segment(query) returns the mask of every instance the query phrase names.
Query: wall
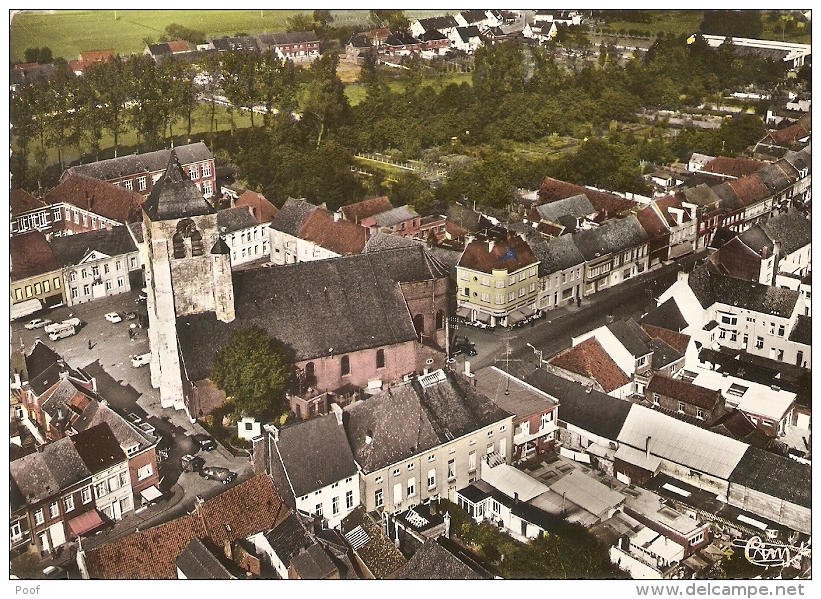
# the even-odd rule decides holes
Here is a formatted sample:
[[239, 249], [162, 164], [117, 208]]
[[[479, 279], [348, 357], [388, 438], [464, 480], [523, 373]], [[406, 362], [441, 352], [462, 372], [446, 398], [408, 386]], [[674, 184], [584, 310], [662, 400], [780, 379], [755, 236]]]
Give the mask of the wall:
[[[360, 505], [360, 483], [358, 474], [344, 479], [325, 486], [307, 495], [296, 498], [296, 509], [314, 515], [318, 514], [317, 506], [321, 506], [322, 517], [327, 519], [327, 527], [336, 528], [340, 523], [352, 510]], [[333, 498], [339, 498], [339, 510], [338, 514], [333, 513]], [[346, 496], [348, 492], [352, 493], [352, 504], [350, 508], [347, 507]]]
[[[137, 505], [141, 502], [140, 492], [145, 489], [155, 485], [159, 486], [159, 475], [155, 447], [151, 447], [138, 454], [133, 456], [129, 459], [128, 466], [134, 500], [134, 504]], [[150, 465], [152, 474], [141, 480], [138, 478], [138, 470], [146, 465]]]
[[[102, 298], [129, 292], [131, 288], [129, 272], [140, 269], [139, 253], [135, 251], [130, 253], [103, 259], [89, 261], [79, 265], [68, 267], [65, 272], [65, 286], [68, 290], [66, 305], [70, 306]], [[99, 281], [96, 291], [94, 283], [95, 279]], [[93, 267], [97, 267], [98, 274], [94, 275]]]
[[736, 483], [731, 483], [728, 492], [728, 503], [734, 506], [753, 513], [803, 533], [811, 535], [811, 510], [771, 496]]
[[31, 299], [40, 299], [44, 305], [49, 305], [53, 306], [60, 303], [65, 303], [66, 298], [64, 293], [63, 276], [61, 270], [56, 270], [16, 281], [10, 281], [10, 298], [12, 304]]

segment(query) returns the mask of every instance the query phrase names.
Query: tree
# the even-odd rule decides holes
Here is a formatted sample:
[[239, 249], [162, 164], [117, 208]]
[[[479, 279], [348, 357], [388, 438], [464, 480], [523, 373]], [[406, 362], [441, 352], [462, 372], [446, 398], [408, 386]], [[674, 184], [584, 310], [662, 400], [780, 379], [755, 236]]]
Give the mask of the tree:
[[313, 19], [320, 27], [325, 28], [329, 27], [334, 20], [330, 10], [313, 10]]
[[206, 37], [204, 32], [185, 27], [179, 24], [173, 23], [166, 26], [164, 34], [160, 39], [160, 41], [178, 40], [184, 40], [192, 44], [202, 44], [206, 43]]
[[276, 417], [284, 412], [282, 394], [290, 378], [291, 366], [282, 345], [268, 336], [266, 332], [256, 327], [236, 329], [229, 343], [218, 351], [211, 369], [210, 378], [217, 388], [224, 392], [237, 414], [244, 413], [260, 418]]
[[310, 31], [314, 29], [316, 25], [310, 14], [305, 13], [300, 13], [287, 19], [287, 31], [292, 32]]
[[45, 64], [53, 62], [52, 50], [48, 47], [36, 48], [27, 48], [24, 53], [25, 63], [35, 62], [41, 64]]
[[370, 10], [370, 17], [373, 22], [380, 26], [385, 26], [394, 31], [401, 31], [407, 29], [408, 24], [408, 20], [403, 10], [385, 9], [381, 10]]
[[304, 112], [309, 116], [316, 126], [316, 147], [319, 148], [325, 133], [334, 129], [348, 110], [348, 102], [344, 92], [344, 86], [337, 75], [337, 67], [340, 59], [336, 53], [326, 53], [313, 63], [309, 76], [309, 80], [304, 89], [304, 100], [302, 104]]

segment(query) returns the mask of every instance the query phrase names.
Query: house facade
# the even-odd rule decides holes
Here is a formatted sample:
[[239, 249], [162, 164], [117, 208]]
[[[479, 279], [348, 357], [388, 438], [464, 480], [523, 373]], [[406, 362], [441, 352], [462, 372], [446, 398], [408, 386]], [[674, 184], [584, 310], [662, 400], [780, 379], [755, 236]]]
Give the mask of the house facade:
[[693, 417], [709, 426], [725, 414], [724, 400], [720, 392], [685, 382], [681, 380], [659, 375], [655, 375], [650, 378], [645, 391], [645, 396], [652, 406], [669, 413], [681, 414]]
[[16, 313], [13, 305], [36, 300], [43, 306], [56, 306], [66, 302], [62, 270], [44, 234], [37, 230], [10, 237], [10, 297], [12, 314]]

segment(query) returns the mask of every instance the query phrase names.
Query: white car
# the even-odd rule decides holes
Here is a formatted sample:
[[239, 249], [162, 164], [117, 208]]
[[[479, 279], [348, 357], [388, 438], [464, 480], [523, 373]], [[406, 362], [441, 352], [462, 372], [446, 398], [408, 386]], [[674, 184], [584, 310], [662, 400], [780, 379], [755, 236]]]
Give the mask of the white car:
[[29, 330], [33, 330], [44, 326], [52, 323], [52, 321], [48, 319], [35, 318], [24, 325], [25, 328]]
[[141, 367], [150, 363], [151, 357], [151, 353], [150, 352], [140, 355], [134, 355], [130, 356], [132, 367], [136, 368]]
[[113, 323], [118, 323], [122, 321], [122, 317], [117, 313], [116, 312], [113, 312], [105, 314], [105, 319], [110, 322]]

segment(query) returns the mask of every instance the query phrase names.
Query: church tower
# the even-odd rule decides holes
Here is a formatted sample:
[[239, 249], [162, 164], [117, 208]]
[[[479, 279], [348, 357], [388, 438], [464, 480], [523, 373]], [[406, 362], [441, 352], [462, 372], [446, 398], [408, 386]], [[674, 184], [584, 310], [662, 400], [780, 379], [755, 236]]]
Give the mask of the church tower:
[[147, 306], [149, 317], [149, 338], [152, 356], [150, 365], [152, 386], [160, 389], [161, 406], [185, 410], [186, 381], [182, 372], [176, 332], [176, 317], [213, 311], [220, 321], [229, 322], [235, 319], [229, 250], [219, 234], [216, 209], [205, 199], [195, 183], [191, 181], [172, 149], [166, 171], [155, 184], [150, 195], [143, 205], [143, 232], [146, 250], [146, 268]]

